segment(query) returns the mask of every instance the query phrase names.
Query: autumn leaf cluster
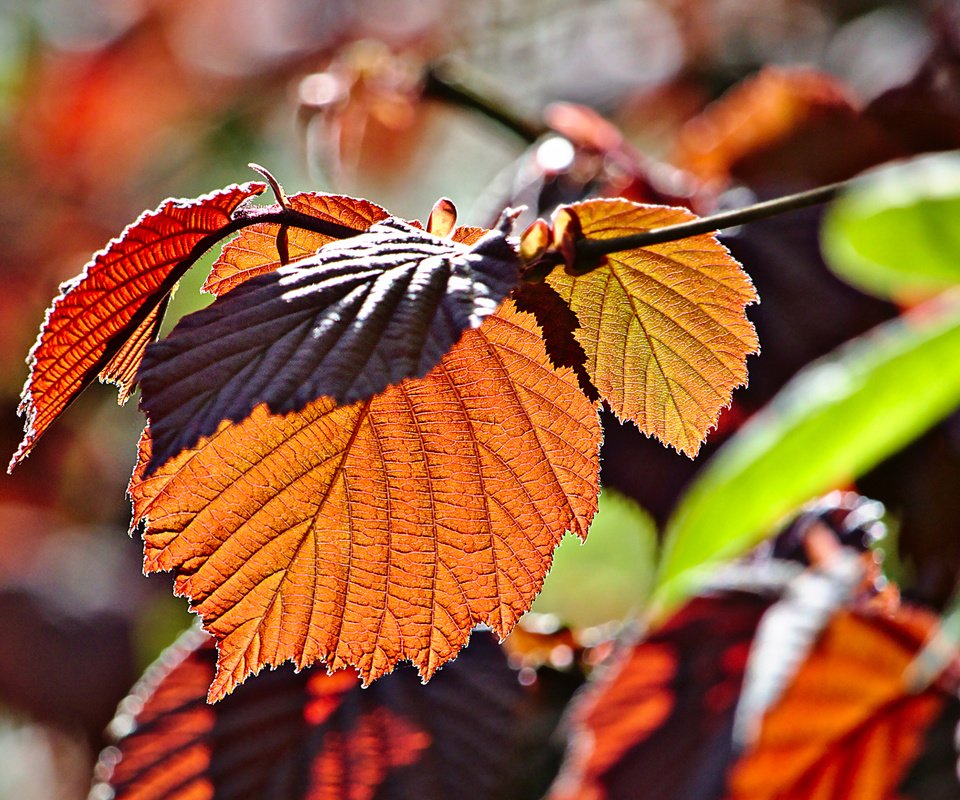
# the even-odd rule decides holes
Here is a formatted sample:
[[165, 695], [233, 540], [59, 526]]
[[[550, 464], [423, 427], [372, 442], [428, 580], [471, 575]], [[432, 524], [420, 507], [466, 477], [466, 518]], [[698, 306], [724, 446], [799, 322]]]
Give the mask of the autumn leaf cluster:
[[[905, 252], [897, 223], [854, 196], [835, 204], [823, 229], [830, 267], [868, 294], [839, 283], [820, 259], [818, 218], [795, 215], [757, 223], [723, 238], [669, 231], [743, 198], [744, 185], [760, 196], [848, 177], [871, 165], [958, 141], [944, 97], [952, 71], [933, 59], [903, 95], [860, 106], [841, 81], [807, 68], [767, 68], [688, 121], [670, 144], [669, 167], [637, 151], [621, 130], [589, 108], [557, 103], [535, 120], [503, 115], [499, 124], [530, 140], [508, 194], [499, 186], [483, 228], [459, 227], [452, 202], [439, 200], [424, 222], [401, 218], [368, 200], [311, 191], [288, 196], [271, 175], [188, 199], [168, 200], [131, 223], [62, 288], [41, 326], [21, 400], [25, 435], [10, 464], [43, 462], [55, 441], [37, 442], [95, 380], [116, 384], [120, 404], [136, 394], [147, 418], [129, 485], [132, 534], [143, 538], [145, 572], [166, 572], [199, 619], [122, 702], [97, 768], [92, 798], [398, 797], [627, 798], [790, 798], [928, 798], [955, 789], [953, 731], [960, 719], [956, 652], [937, 613], [952, 589], [956, 559], [937, 519], [950, 483], [928, 465], [948, 463], [954, 442], [946, 424], [883, 464], [960, 404], [960, 312], [947, 293], [957, 282], [953, 251], [925, 276], [918, 253], [931, 253], [929, 220], [956, 218], [944, 198], [922, 195]], [[311, 132], [336, 130], [330, 157], [343, 166], [372, 145], [381, 167], [414, 139], [415, 117], [428, 98], [468, 103], [435, 63], [413, 78], [382, 52], [374, 62], [336, 63], [298, 87]], [[615, 494], [598, 498], [604, 437], [603, 482], [639, 498], [651, 518], [631, 507], [612, 558], [626, 564], [632, 539], [648, 530], [651, 587], [631, 586], [633, 624], [618, 633], [526, 614], [552, 568], [562, 578], [566, 540], [596, 542]], [[839, 493], [795, 516], [803, 501], [856, 480], [858, 490], [885, 498], [898, 521], [899, 554], [888, 574], [905, 583], [906, 601], [878, 566], [882, 553], [878, 505]], [[206, 253], [214, 260], [203, 287], [213, 302], [164, 328], [173, 293]], [[566, 608], [589, 608], [594, 598], [582, 572]], [[868, 329], [872, 331], [796, 375], [800, 367]], [[81, 89], [94, 98], [100, 85], [93, 71]], [[334, 81], [337, 97], [306, 92]]]

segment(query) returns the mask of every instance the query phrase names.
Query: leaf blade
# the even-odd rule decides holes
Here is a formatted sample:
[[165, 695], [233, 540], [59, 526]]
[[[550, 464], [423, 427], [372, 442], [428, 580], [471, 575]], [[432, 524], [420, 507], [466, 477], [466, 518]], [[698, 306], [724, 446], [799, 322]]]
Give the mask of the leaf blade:
[[[61, 292], [49, 309], [28, 360], [31, 369], [21, 396], [19, 412], [25, 419], [25, 435], [7, 470], [11, 471], [25, 457], [50, 424], [101, 371], [105, 380], [114, 380], [112, 360], [131, 336], [145, 346], [153, 331], [148, 319], [178, 279], [180, 269], [206, 249], [232, 220], [232, 214], [242, 204], [265, 189], [263, 183], [248, 183], [225, 188], [192, 200], [171, 199], [142, 215], [92, 258], [80, 275], [61, 286]], [[129, 394], [129, 364], [144, 348], [138, 346], [120, 370], [121, 395]], [[144, 324], [151, 329], [142, 337]]]
[[[221, 644], [220, 669], [210, 697], [224, 696], [251, 671], [292, 658], [300, 667], [322, 658], [334, 668], [354, 664], [369, 681], [388, 671], [401, 659], [412, 659], [426, 679], [461, 648], [472, 625], [483, 621], [505, 636], [539, 590], [555, 546], [566, 529], [584, 537], [597, 505], [600, 431], [596, 408], [582, 395], [572, 372], [552, 369], [534, 321], [507, 303], [479, 329], [468, 331], [429, 375], [395, 386], [371, 400], [343, 408], [321, 400], [285, 417], [272, 416], [260, 405], [243, 424], [223, 427], [195, 450], [182, 453], [145, 478], [150, 446], [144, 447], [130, 489], [136, 520], [145, 520], [146, 571], [175, 570], [178, 593], [186, 595]], [[294, 636], [284, 638], [280, 620]]]
[[[733, 389], [746, 383], [745, 357], [758, 351], [757, 335], [742, 310], [757, 299], [753, 286], [739, 265], [713, 237], [704, 235], [607, 256], [603, 265], [577, 277], [555, 269], [545, 280], [567, 303], [580, 321], [574, 335], [587, 354], [585, 367], [593, 385], [620, 418], [633, 420], [645, 432], [691, 455], [696, 454], [708, 430], [715, 425], [722, 408], [729, 405]], [[685, 209], [640, 205], [622, 200], [593, 200], [567, 207], [562, 211], [576, 216], [584, 237], [591, 239], [614, 238], [693, 219]]]
[[507, 218], [503, 229], [489, 233], [470, 247], [446, 241], [391, 217], [350, 240], [328, 244], [313, 256], [249, 279], [215, 301], [213, 305], [184, 319], [168, 337], [148, 348], [141, 373], [142, 405], [150, 420], [154, 451], [150, 469], [214, 431], [222, 420], [240, 421], [262, 402], [275, 414], [298, 410], [319, 397], [330, 397], [342, 405], [365, 399], [406, 378], [426, 374], [465, 330], [478, 326], [519, 281], [519, 260], [506, 238]]

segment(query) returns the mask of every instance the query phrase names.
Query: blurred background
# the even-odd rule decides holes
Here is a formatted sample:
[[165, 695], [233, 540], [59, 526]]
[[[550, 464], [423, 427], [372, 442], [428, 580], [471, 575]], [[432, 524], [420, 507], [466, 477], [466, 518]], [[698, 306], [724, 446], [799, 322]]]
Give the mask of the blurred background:
[[[892, 158], [960, 147], [960, 9], [955, 3], [881, 0], [659, 0], [163, 0], [0, 0], [0, 453], [13, 453], [23, 430], [16, 413], [29, 348], [56, 289], [131, 220], [169, 196], [192, 196], [253, 177], [246, 163], [263, 163], [291, 192], [316, 189], [365, 196], [401, 216], [423, 219], [438, 196], [452, 197], [465, 224], [485, 224], [507, 203], [525, 202], [535, 214], [591, 193], [625, 194], [636, 199], [687, 204], [702, 212], [840, 179]], [[15, 474], [0, 478], [0, 798], [82, 799], [112, 711], [143, 669], [191, 620], [166, 578], [140, 575], [140, 543], [128, 535], [129, 509], [125, 488], [143, 419], [132, 403], [118, 409], [113, 389], [96, 385], [81, 397]], [[724, 238], [756, 281], [763, 303], [749, 312], [760, 333], [764, 356], [750, 360], [750, 390], [741, 391], [699, 460], [692, 462], [607, 418], [603, 483], [633, 500], [607, 498], [590, 545], [569, 555], [565, 544], [538, 608], [582, 626], [639, 611], [649, 588], [657, 533], [683, 489], [721, 443], [805, 364], [902, 311], [914, 298], [879, 298], [860, 292], [831, 274], [820, 259], [818, 210], [757, 224]], [[960, 419], [951, 418], [870, 472], [857, 484], [896, 516], [899, 546], [892, 549], [907, 593], [940, 608], [953, 592], [960, 556]], [[202, 266], [179, 289], [168, 324], [201, 305]], [[734, 85], [764, 69], [763, 75], [720, 108], [703, 110]], [[597, 590], [581, 583], [589, 570]]]

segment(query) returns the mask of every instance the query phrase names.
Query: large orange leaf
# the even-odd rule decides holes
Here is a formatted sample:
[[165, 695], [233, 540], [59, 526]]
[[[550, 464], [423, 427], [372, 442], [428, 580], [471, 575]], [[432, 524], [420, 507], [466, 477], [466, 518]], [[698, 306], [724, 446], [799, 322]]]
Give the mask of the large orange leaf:
[[478, 634], [458, 660], [424, 688], [411, 669], [401, 669], [364, 692], [351, 672], [328, 673], [317, 668], [296, 672], [288, 667], [263, 675], [214, 707], [205, 702], [206, 689], [215, 672], [216, 653], [211, 638], [191, 630], [153, 666], [122, 706], [110, 729], [118, 740], [100, 756], [94, 797], [108, 794], [116, 800], [194, 800], [213, 797], [223, 800], [255, 800], [271, 797], [287, 800], [371, 800], [375, 797], [451, 798], [468, 788], [471, 798], [503, 798], [511, 761], [516, 757], [519, 723], [534, 709], [504, 654], [489, 634]]
[[344, 404], [365, 400], [405, 378], [424, 376], [468, 328], [477, 327], [519, 282], [519, 256], [507, 239], [513, 217], [505, 214], [499, 227], [468, 247], [391, 217], [373, 224], [366, 232], [322, 246], [315, 254], [245, 280], [204, 309], [184, 318], [167, 338], [148, 347], [139, 376], [143, 408], [149, 417], [153, 446], [151, 469], [216, 430], [222, 420], [241, 421], [261, 402], [274, 414], [295, 411], [323, 396]]
[[185, 269], [222, 235], [235, 210], [249, 198], [264, 191], [265, 183], [249, 183], [231, 186], [193, 200], [168, 200], [155, 210], [145, 213], [92, 258], [81, 275], [64, 284], [49, 311], [29, 357], [30, 371], [22, 396], [19, 412], [26, 417], [24, 440], [10, 462], [10, 470], [25, 457], [45, 430], [67, 406], [97, 376], [120, 384], [122, 398], [128, 395], [136, 369], [146, 347], [155, 334], [160, 318], [159, 307]]
[[928, 612], [903, 608], [890, 617], [841, 611], [831, 622], [778, 703], [765, 715], [757, 741], [734, 766], [730, 780], [730, 800], [789, 800], [816, 797], [825, 800], [893, 800], [910, 764], [917, 758], [925, 732], [943, 706], [948, 695], [934, 687], [916, 694], [907, 683], [908, 668], [936, 624], [936, 617]]
[[260, 667], [292, 659], [301, 667], [323, 658], [332, 668], [355, 664], [368, 682], [390, 670], [401, 659], [412, 659], [425, 679], [463, 646], [473, 625], [483, 622], [505, 636], [539, 590], [554, 548], [566, 529], [584, 537], [596, 508], [600, 430], [596, 409], [583, 395], [572, 372], [551, 367], [534, 320], [506, 303], [478, 329], [469, 330], [426, 377], [405, 381], [370, 400], [345, 407], [323, 398], [288, 416], [270, 415], [262, 404], [241, 424], [222, 424], [216, 434], [170, 460], [145, 479], [151, 444], [145, 436], [131, 488], [136, 521], [145, 522], [146, 571], [175, 570], [177, 592], [188, 597], [220, 644], [219, 669], [209, 696], [219, 698]]
[[[758, 351], [757, 336], [743, 309], [758, 299], [750, 280], [726, 249], [712, 235], [701, 235], [663, 244], [608, 255], [602, 265], [578, 277], [557, 268], [545, 279], [570, 306], [580, 323], [573, 334], [586, 353], [585, 367], [590, 380], [618, 416], [635, 421], [642, 430], [691, 455], [696, 455], [706, 434], [730, 402], [733, 389], [746, 383], [746, 356]], [[575, 217], [584, 236], [595, 240], [619, 237], [690, 220], [694, 216], [683, 209], [640, 205], [624, 200], [595, 200], [564, 207], [559, 213]]]

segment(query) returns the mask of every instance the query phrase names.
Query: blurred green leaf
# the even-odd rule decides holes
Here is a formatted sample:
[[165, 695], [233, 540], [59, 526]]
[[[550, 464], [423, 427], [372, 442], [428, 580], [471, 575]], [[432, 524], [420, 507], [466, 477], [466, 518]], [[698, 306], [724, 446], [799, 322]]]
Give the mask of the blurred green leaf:
[[930, 296], [960, 282], [960, 153], [954, 152], [915, 160], [893, 167], [888, 167], [867, 176], [827, 210], [820, 243], [827, 263], [843, 279], [868, 293], [908, 301]]
[[657, 539], [654, 521], [635, 502], [605, 488], [599, 499], [599, 510], [591, 526], [585, 543], [573, 535], [566, 535], [555, 553], [553, 565], [542, 590], [532, 608], [533, 612], [554, 614], [565, 624], [582, 628], [629, 616], [644, 607], [653, 583]]
[[759, 541], [800, 504], [828, 490], [846, 484], [937, 422], [960, 403], [960, 294], [950, 293], [849, 343], [803, 370], [729, 441], [704, 468], [684, 495], [667, 527], [664, 551], [654, 599], [666, 608], [686, 597], [720, 560], [737, 556]]

